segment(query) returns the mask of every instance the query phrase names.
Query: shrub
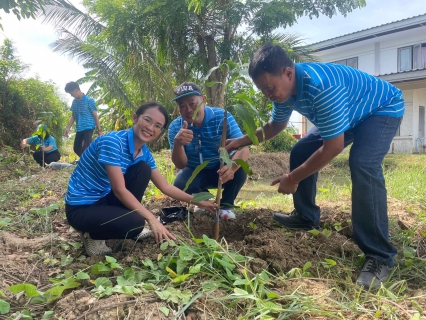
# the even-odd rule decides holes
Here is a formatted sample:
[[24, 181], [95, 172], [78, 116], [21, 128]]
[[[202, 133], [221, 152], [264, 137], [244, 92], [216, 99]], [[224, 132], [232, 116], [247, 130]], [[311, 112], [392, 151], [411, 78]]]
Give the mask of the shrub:
[[293, 146], [297, 141], [293, 136], [294, 133], [293, 130], [288, 130], [286, 129], [277, 135], [277, 136], [270, 140], [262, 144], [263, 150], [265, 152], [289, 152]]

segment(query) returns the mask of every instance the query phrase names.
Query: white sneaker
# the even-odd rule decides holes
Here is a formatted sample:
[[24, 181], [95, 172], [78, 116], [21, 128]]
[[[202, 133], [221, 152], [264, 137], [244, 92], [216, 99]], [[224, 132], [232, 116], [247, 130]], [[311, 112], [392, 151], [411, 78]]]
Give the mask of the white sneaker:
[[221, 220], [225, 220], [223, 221], [229, 220], [233, 220], [237, 218], [231, 209], [221, 209], [220, 212], [220, 216]]
[[136, 238], [135, 241], [142, 240], [147, 238], [153, 235], [153, 234], [152, 230], [148, 229], [150, 228], [144, 227], [142, 231], [140, 233]]
[[207, 210], [205, 210], [197, 206], [195, 206], [194, 209], [194, 213], [203, 213]]
[[85, 249], [86, 253], [88, 256], [97, 255], [103, 255], [108, 254], [112, 252], [112, 249], [106, 245], [105, 240], [95, 240], [91, 239], [89, 233], [80, 233]]

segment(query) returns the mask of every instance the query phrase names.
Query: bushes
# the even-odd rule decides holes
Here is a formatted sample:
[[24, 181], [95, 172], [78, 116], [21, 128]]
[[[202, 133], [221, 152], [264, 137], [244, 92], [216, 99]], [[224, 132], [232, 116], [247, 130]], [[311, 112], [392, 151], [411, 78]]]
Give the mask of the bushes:
[[66, 103], [62, 101], [57, 94], [54, 85], [48, 82], [43, 82], [33, 78], [4, 81], [0, 78], [0, 142], [18, 150], [21, 139], [30, 137], [36, 129], [37, 125], [36, 121], [40, 120], [47, 124], [51, 134], [56, 140], [59, 149], [61, 145], [63, 128], [66, 121], [65, 117]]
[[265, 152], [289, 152], [293, 146], [297, 141], [298, 140], [293, 137], [294, 131], [291, 129], [286, 129], [277, 135], [277, 136], [270, 140], [265, 142], [266, 143], [262, 143], [262, 147]]
[[21, 139], [30, 137], [36, 129], [38, 122], [42, 121], [48, 126], [51, 134], [56, 140], [58, 148], [60, 148], [63, 129], [65, 125], [65, 114], [67, 107], [65, 102], [61, 100], [56, 87], [52, 82], [43, 82], [36, 78], [22, 79], [22, 73], [28, 67], [17, 58], [13, 44], [10, 40], [6, 39], [0, 49], [0, 144], [8, 146], [18, 150], [20, 146]]

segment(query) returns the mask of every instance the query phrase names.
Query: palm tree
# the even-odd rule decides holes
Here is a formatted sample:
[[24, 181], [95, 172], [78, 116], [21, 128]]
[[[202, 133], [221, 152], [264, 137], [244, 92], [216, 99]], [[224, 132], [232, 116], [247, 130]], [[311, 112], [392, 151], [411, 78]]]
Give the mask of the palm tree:
[[[362, 5], [363, 0], [317, 0], [310, 8], [304, 8], [292, 0], [287, 2], [243, 2], [235, 0], [214, 1], [210, 0], [191, 0], [188, 9], [188, 2], [180, 0], [146, 0], [113, 2], [108, 0], [87, 1], [88, 13], [82, 12], [66, 0], [46, 0], [46, 8], [43, 14], [45, 22], [53, 23], [62, 36], [52, 45], [55, 51], [77, 59], [86, 67], [91, 70], [81, 81], [94, 81], [90, 91], [105, 103], [124, 112], [143, 100], [157, 100], [172, 108], [170, 101], [174, 87], [181, 82], [189, 80], [197, 82], [212, 68], [229, 60], [247, 62], [254, 49], [266, 41], [272, 41], [283, 45], [295, 61], [310, 61], [314, 59], [309, 48], [303, 45], [302, 40], [295, 34], [273, 34], [273, 29], [293, 24], [301, 14], [317, 15], [321, 13], [330, 15], [337, 10], [344, 13]], [[226, 68], [218, 68], [210, 73], [207, 81], [216, 84], [205, 88], [206, 93], [212, 105], [223, 106], [225, 93], [224, 85], [229, 77]], [[240, 30], [242, 24], [246, 24], [248, 28]]]

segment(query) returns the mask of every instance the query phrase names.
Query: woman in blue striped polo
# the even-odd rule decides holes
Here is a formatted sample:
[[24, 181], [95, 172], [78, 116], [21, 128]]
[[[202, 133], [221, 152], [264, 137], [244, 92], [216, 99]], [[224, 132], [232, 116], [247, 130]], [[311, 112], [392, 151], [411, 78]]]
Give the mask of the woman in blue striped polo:
[[[192, 203], [193, 196], [188, 194], [169, 184], [158, 170], [153, 157], [146, 144], [158, 138], [168, 124], [169, 120], [168, 114], [165, 108], [157, 102], [148, 102], [141, 105], [133, 115], [133, 127], [127, 130], [111, 132], [101, 136], [90, 144], [89, 148], [83, 153], [70, 179], [67, 192], [65, 198], [67, 219], [71, 226], [81, 233], [87, 255], [106, 254], [112, 251], [104, 242], [109, 239], [141, 239], [153, 235], [157, 242], [175, 238], [141, 202], [146, 188], [150, 180], [165, 194], [177, 200]], [[213, 212], [216, 205], [210, 201], [203, 201], [195, 204]], [[149, 228], [145, 228], [145, 223], [149, 223]]]

